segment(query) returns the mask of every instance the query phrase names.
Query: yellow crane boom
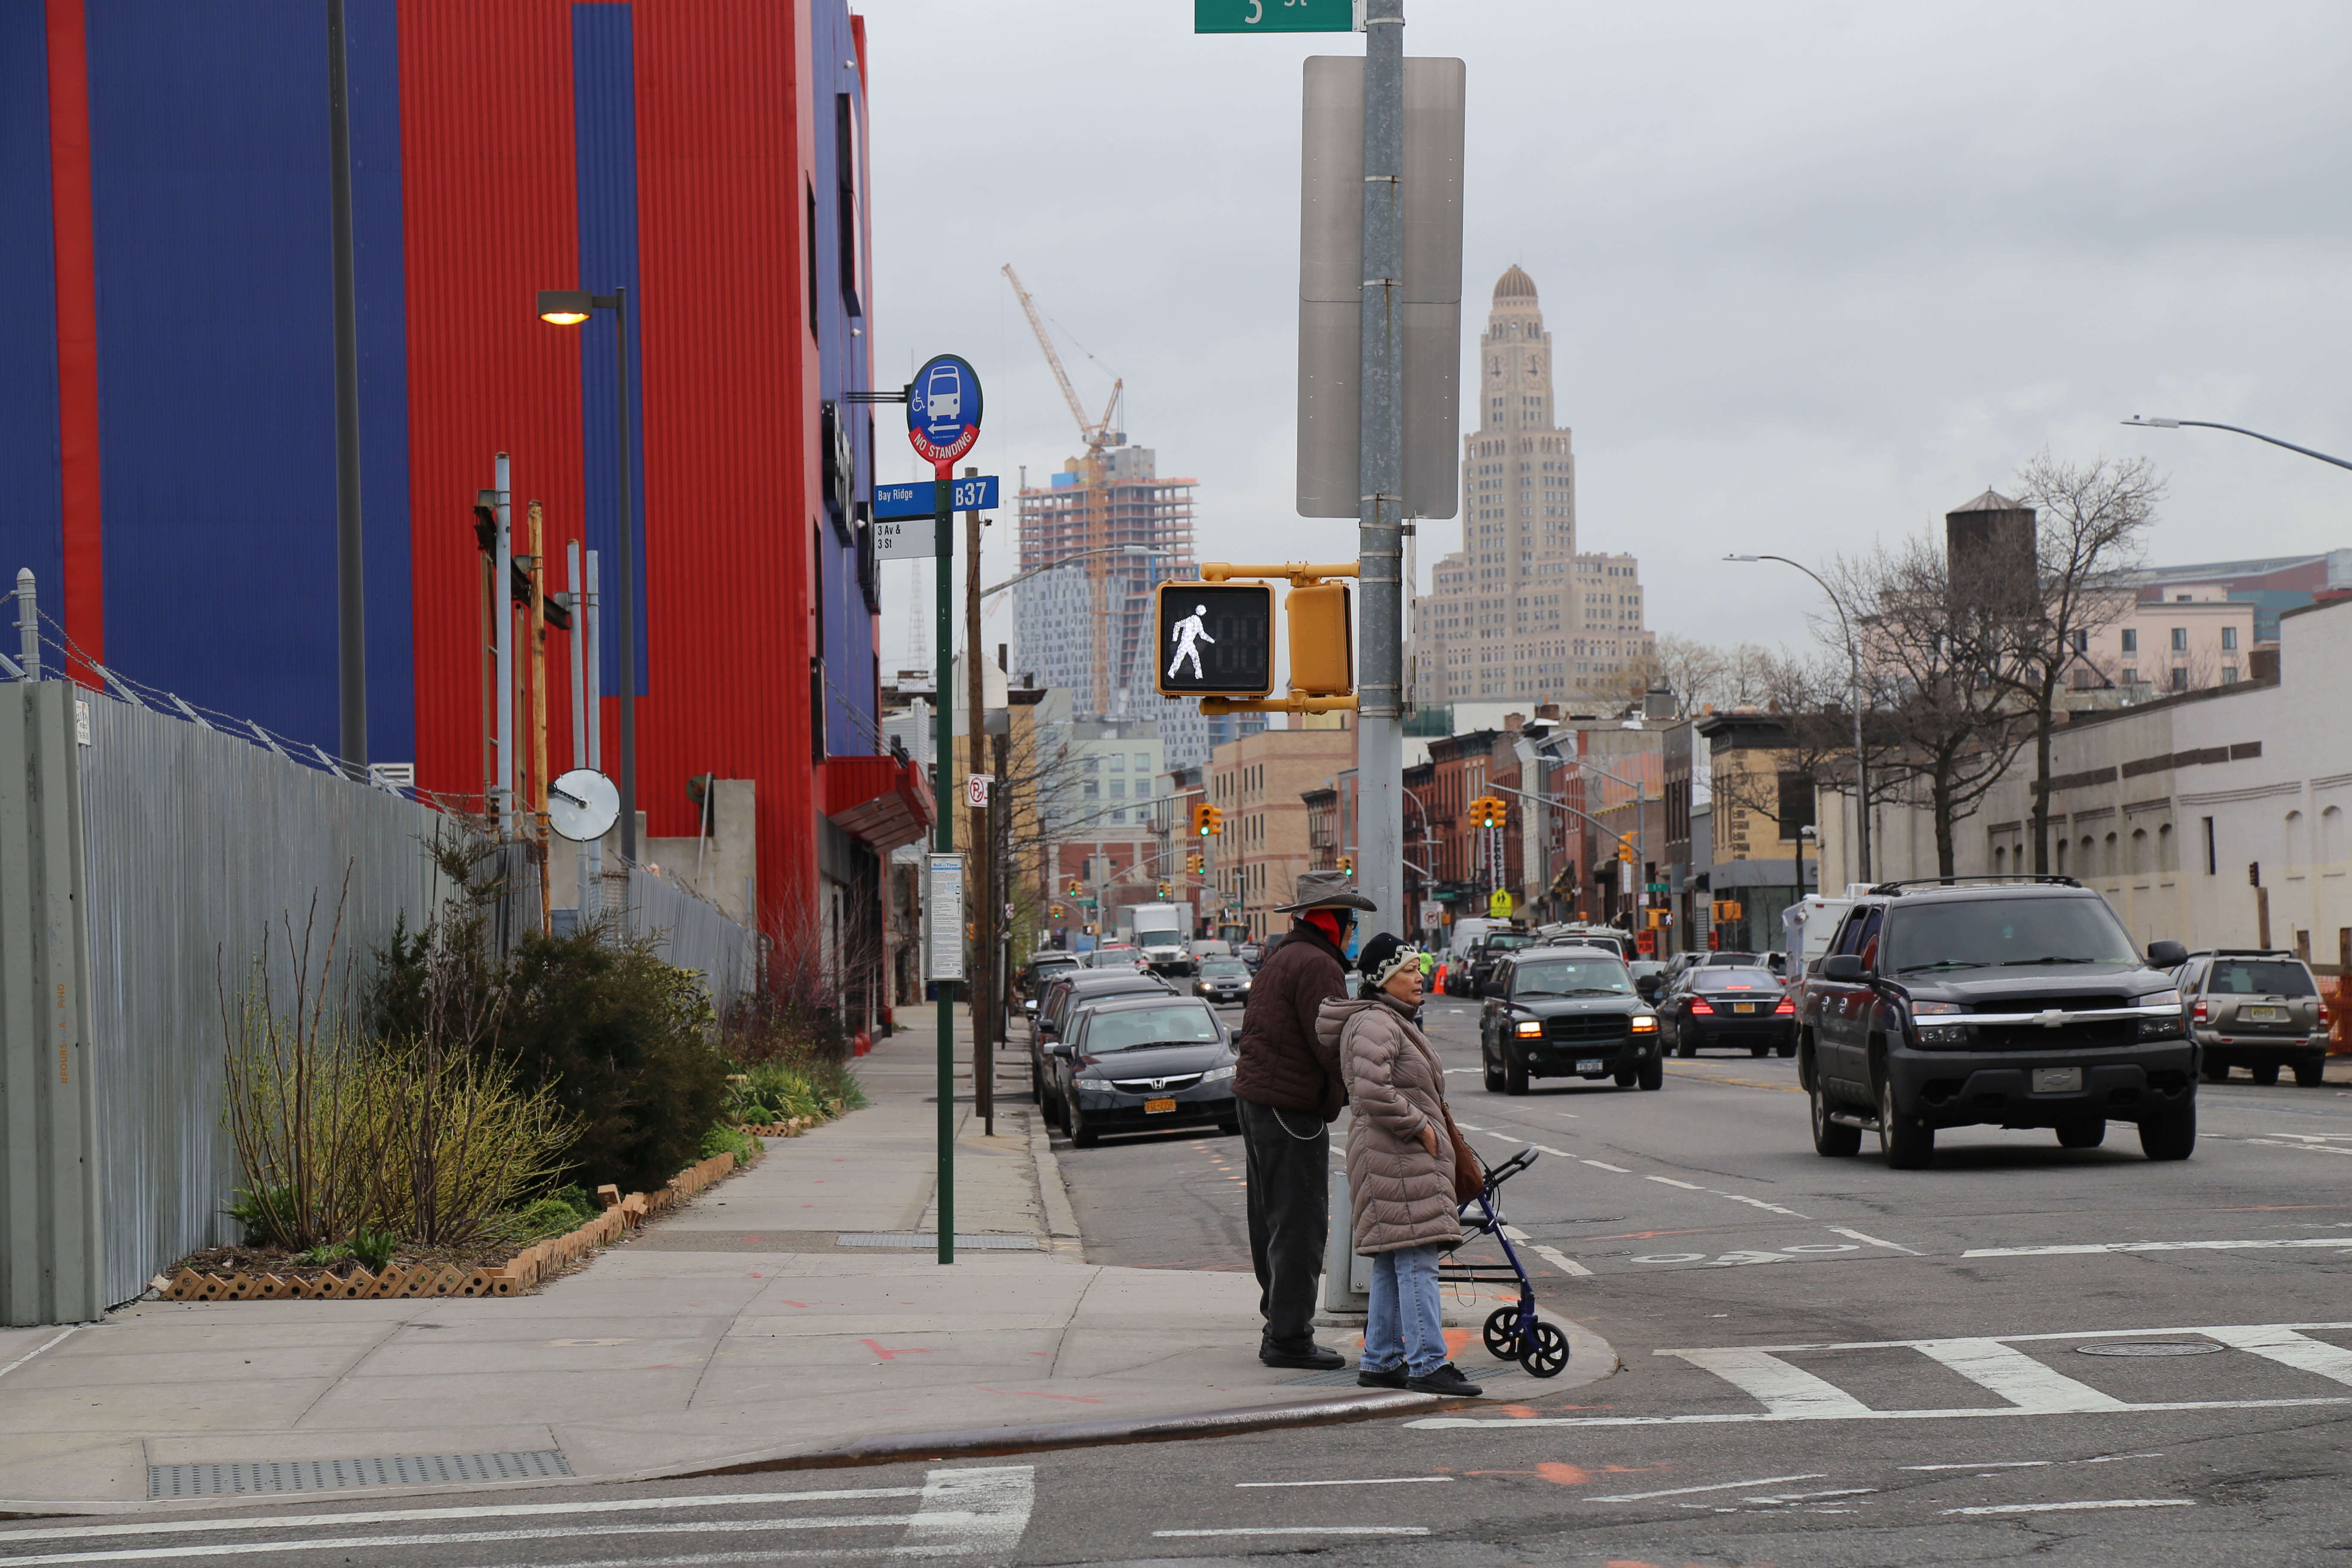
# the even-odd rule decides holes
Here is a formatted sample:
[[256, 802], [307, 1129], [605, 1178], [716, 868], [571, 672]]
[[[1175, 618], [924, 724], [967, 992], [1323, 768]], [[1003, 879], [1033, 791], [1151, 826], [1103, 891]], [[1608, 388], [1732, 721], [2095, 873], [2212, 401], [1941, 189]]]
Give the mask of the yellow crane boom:
[[1108, 444], [1110, 426], [1123, 385], [1123, 378], [1116, 381], [1101, 419], [1089, 421], [1040, 313], [1012, 266], [1006, 263], [1001, 270], [1007, 277], [1053, 372], [1064, 397], [1091, 452]]

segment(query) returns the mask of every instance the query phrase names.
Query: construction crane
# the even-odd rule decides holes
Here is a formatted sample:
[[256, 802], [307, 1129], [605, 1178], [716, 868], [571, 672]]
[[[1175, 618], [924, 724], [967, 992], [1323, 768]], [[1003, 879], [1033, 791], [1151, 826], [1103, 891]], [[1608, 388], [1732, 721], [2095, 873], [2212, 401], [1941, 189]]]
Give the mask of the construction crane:
[[[1018, 300], [1086, 443], [1086, 453], [1081, 461], [1080, 480], [1086, 495], [1086, 527], [1079, 549], [1087, 555], [1093, 626], [1098, 629], [1104, 625], [1106, 582], [1109, 570], [1109, 503], [1104, 451], [1121, 438], [1112, 426], [1123, 388], [1123, 378], [1116, 379], [1101, 419], [1090, 421], [1054, 344], [1042, 315], [1009, 262], [1002, 268]], [[1108, 713], [1111, 668], [1118, 662], [1115, 648], [1105, 658], [1097, 647], [1097, 657], [1090, 661], [1095, 673], [1094, 709], [1098, 715]]]

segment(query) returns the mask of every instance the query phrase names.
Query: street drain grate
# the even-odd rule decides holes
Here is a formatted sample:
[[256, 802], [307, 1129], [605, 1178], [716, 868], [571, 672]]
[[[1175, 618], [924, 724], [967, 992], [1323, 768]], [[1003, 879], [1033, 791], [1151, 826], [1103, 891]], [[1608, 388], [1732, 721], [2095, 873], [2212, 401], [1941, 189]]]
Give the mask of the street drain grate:
[[2196, 1355], [2220, 1352], [2229, 1347], [2212, 1342], [2116, 1342], [2075, 1346], [2076, 1352], [2092, 1355], [2134, 1357], [2165, 1357]]
[[386, 1457], [361, 1458], [154, 1465], [148, 1468], [150, 1500], [568, 1477], [572, 1474], [561, 1451], [539, 1451]]
[[[940, 1240], [937, 1233], [860, 1233], [836, 1235], [835, 1243], [839, 1247], [887, 1248], [936, 1248]], [[1040, 1250], [1043, 1245], [1034, 1237], [1009, 1235], [959, 1235], [954, 1237], [954, 1246], [961, 1250]]]

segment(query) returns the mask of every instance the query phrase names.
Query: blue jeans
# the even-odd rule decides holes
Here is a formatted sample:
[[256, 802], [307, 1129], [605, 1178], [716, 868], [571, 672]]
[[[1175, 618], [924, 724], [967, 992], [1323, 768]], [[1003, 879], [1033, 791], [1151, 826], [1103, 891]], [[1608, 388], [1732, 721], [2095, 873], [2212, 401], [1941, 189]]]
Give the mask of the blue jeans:
[[1373, 1254], [1362, 1368], [1385, 1373], [1404, 1363], [1410, 1375], [1424, 1376], [1449, 1360], [1443, 1331], [1438, 1270], [1440, 1253], [1435, 1247], [1416, 1247]]

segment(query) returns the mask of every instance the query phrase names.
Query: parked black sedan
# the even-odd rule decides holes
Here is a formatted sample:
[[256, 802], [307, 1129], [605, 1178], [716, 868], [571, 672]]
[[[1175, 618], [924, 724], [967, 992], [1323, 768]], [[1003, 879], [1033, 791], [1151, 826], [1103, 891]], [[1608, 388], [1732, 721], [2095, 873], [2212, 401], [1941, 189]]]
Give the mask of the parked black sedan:
[[1639, 997], [1626, 964], [1613, 952], [1597, 949], [1543, 948], [1518, 952], [1500, 959], [1489, 979], [1481, 1021], [1481, 1057], [1486, 1090], [1523, 1096], [1535, 1077], [1612, 1078], [1619, 1088], [1661, 1089], [1664, 1080], [1657, 1012]]
[[1067, 1037], [1081, 1003], [1111, 996], [1173, 994], [1173, 986], [1150, 973], [1124, 969], [1102, 971], [1075, 970], [1051, 978], [1045, 986], [1032, 1024], [1033, 1091], [1048, 1122], [1055, 1121], [1059, 1100], [1053, 1090], [1052, 1067], [1055, 1054]]
[[1744, 1047], [1755, 1058], [1775, 1051], [1784, 1058], [1796, 1054], [1796, 1011], [1779, 979], [1764, 969], [1707, 965], [1689, 969], [1659, 1003], [1668, 1042], [1678, 1057], [1690, 1058], [1702, 1047]]
[[1239, 1130], [1233, 1084], [1236, 1056], [1223, 1026], [1211, 1008], [1196, 999], [1171, 997], [1108, 999], [1085, 1010], [1066, 1051], [1055, 1062], [1064, 1123], [1076, 1145], [1092, 1147], [1105, 1132], [1155, 1131], [1162, 1128], [1212, 1121], [1229, 1134]]

